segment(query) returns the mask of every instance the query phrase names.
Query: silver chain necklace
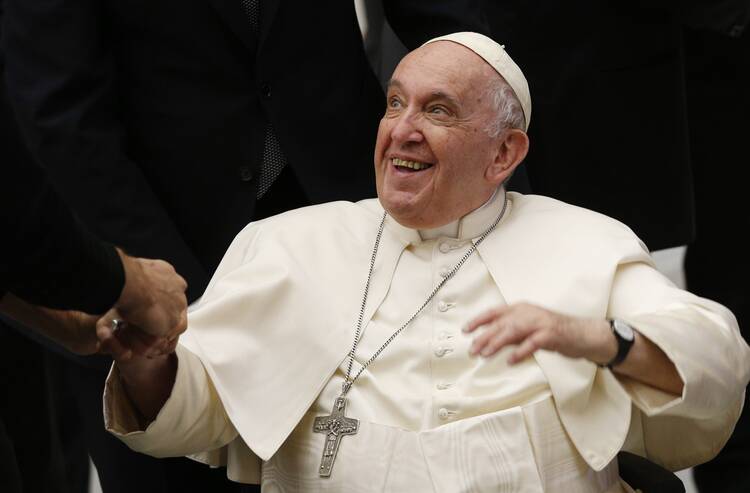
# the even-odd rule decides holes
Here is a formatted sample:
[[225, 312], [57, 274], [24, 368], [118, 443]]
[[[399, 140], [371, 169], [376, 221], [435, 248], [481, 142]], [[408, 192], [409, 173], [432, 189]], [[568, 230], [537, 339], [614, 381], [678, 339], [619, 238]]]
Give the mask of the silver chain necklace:
[[422, 304], [404, 324], [390, 335], [386, 340], [360, 368], [353, 378], [350, 377], [356, 350], [361, 338], [361, 330], [374, 266], [387, 215], [385, 211], [380, 223], [372, 254], [353, 343], [348, 356], [348, 364], [345, 380], [342, 385], [341, 394], [336, 398], [330, 415], [316, 417], [313, 426], [313, 432], [326, 434], [326, 440], [324, 446], [319, 472], [320, 477], [329, 477], [337, 454], [341, 438], [346, 435], [352, 435], [357, 433], [359, 420], [345, 416], [346, 395], [354, 383], [362, 373], [382, 352], [422, 311], [442, 288], [456, 273], [477, 249], [478, 245], [494, 230], [504, 216], [507, 206], [507, 195], [505, 195], [502, 210], [492, 224], [486, 229], [442, 280], [437, 285]]

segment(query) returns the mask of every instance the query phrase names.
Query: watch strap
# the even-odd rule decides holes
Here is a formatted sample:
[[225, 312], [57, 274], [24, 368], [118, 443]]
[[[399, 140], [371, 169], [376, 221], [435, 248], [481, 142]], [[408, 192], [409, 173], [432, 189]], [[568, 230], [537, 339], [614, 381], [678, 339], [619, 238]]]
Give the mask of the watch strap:
[[599, 364], [598, 366], [611, 369], [624, 361], [634, 343], [634, 337], [632, 340], [628, 340], [622, 337], [618, 331], [614, 327], [615, 319], [609, 319], [608, 322], [617, 342], [617, 353], [607, 364]]

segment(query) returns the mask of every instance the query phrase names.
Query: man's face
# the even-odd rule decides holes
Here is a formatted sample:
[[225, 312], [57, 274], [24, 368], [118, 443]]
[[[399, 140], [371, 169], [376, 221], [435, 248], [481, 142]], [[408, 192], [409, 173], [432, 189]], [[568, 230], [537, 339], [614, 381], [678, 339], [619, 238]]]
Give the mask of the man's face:
[[461, 45], [447, 41], [439, 41], [427, 45], [407, 55], [396, 68], [388, 88], [386, 112], [380, 123], [375, 150], [375, 166], [378, 197], [385, 210], [404, 226], [422, 229], [441, 226], [462, 217], [487, 201], [498, 184], [486, 179], [486, 172], [498, 154], [498, 139], [490, 138], [485, 130], [493, 117], [488, 87], [494, 72], [479, 56]]

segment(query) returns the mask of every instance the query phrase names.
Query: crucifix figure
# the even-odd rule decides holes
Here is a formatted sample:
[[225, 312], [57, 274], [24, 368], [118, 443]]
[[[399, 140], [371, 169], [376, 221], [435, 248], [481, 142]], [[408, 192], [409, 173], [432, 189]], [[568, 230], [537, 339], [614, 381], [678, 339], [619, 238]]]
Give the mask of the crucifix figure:
[[348, 418], [345, 416], [346, 398], [342, 396], [336, 398], [331, 414], [327, 416], [322, 416], [316, 417], [314, 422], [313, 431], [319, 433], [325, 433], [326, 437], [319, 472], [319, 477], [328, 477], [330, 476], [342, 436], [356, 434], [358, 429], [358, 420], [353, 418]]

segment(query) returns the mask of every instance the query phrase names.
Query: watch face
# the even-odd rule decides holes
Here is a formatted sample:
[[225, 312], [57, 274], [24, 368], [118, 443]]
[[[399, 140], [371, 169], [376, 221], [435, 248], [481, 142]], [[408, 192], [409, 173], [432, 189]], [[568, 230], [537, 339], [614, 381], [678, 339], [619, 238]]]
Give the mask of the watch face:
[[633, 341], [635, 336], [633, 328], [629, 325], [621, 320], [615, 319], [613, 322], [613, 328], [619, 336], [628, 341]]

